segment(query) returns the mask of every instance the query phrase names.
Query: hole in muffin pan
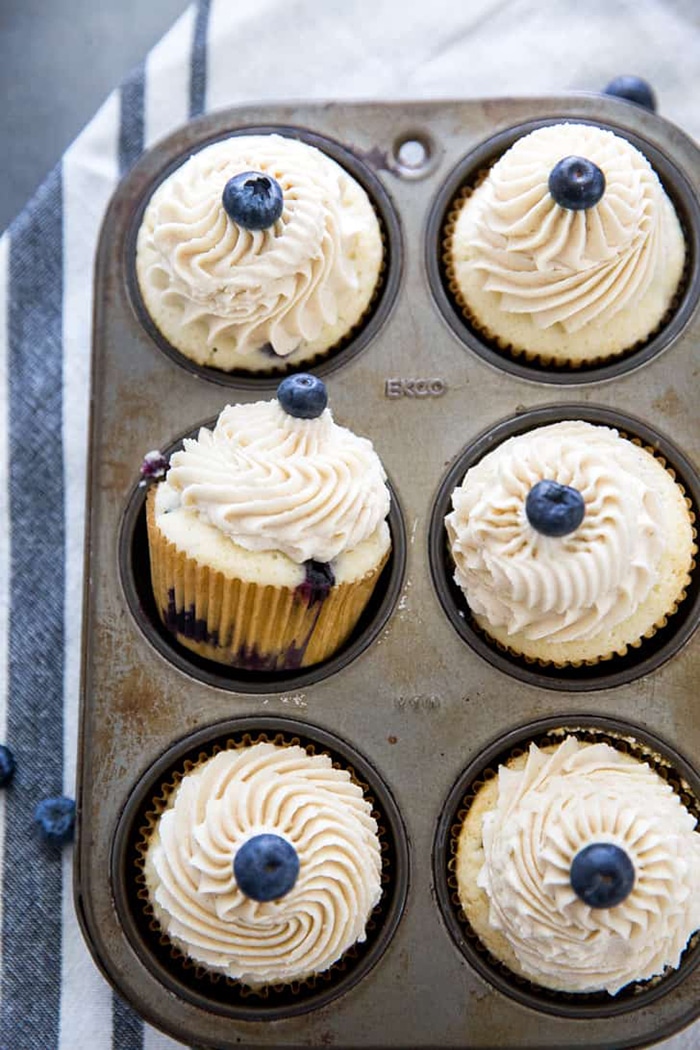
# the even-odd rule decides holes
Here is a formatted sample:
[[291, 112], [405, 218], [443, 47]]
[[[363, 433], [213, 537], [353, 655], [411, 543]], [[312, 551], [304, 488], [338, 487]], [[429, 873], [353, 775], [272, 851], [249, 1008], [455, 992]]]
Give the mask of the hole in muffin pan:
[[691, 501], [697, 530], [700, 524], [700, 479], [689, 460], [667, 439], [636, 418], [603, 407], [585, 404], [543, 406], [505, 420], [483, 433], [458, 456], [440, 486], [435, 499], [429, 527], [429, 557], [432, 579], [443, 610], [461, 638], [495, 668], [528, 684], [544, 688], [575, 692], [607, 689], [626, 684], [655, 670], [680, 651], [700, 623], [700, 570], [694, 570], [684, 599], [664, 626], [637, 648], [630, 646], [624, 656], [615, 656], [592, 665], [560, 667], [540, 664], [509, 653], [482, 631], [472, 617], [465, 596], [453, 578], [454, 570], [443, 519], [452, 509], [451, 496], [468, 469], [508, 438], [547, 424], [568, 420], [577, 420], [614, 427], [628, 438], [636, 438], [659, 454], [673, 471]]
[[[372, 765], [350, 745], [318, 727], [289, 719], [251, 716], [213, 725], [181, 740], [166, 751], [139, 780], [130, 795], [118, 823], [111, 856], [111, 879], [116, 909], [124, 931], [141, 962], [164, 987], [182, 999], [202, 1009], [245, 1021], [272, 1020], [296, 1016], [319, 1009], [349, 990], [370, 972], [388, 947], [403, 914], [409, 883], [409, 851], [402, 817], [389, 789]], [[382, 860], [382, 896], [368, 923], [366, 940], [349, 949], [329, 971], [308, 980], [254, 990], [221, 974], [212, 974], [189, 961], [160, 933], [149, 909], [139, 847], [153, 818], [148, 816], [164, 808], [158, 801], [175, 773], [181, 773], [201, 758], [226, 749], [231, 743], [254, 743], [262, 740], [280, 744], [298, 744], [309, 752], [328, 754], [335, 766], [348, 769], [371, 801], [378, 826]]]
[[396, 174], [405, 179], [414, 180], [426, 177], [435, 168], [436, 154], [435, 146], [431, 137], [424, 130], [402, 134], [394, 143], [393, 152], [396, 168]]
[[[182, 646], [166, 628], [159, 617], [152, 589], [146, 522], [146, 498], [149, 486], [137, 484], [131, 492], [122, 521], [119, 539], [119, 568], [124, 595], [135, 621], [154, 648], [179, 670], [208, 685], [237, 692], [255, 694], [278, 692], [305, 687], [325, 679], [348, 665], [370, 646], [385, 626], [399, 599], [405, 572], [407, 546], [404, 519], [395, 490], [388, 479], [391, 501], [387, 521], [391, 536], [391, 551], [368, 604], [350, 637], [336, 653], [323, 662], [297, 670], [269, 671], [244, 670], [206, 659]], [[200, 427], [196, 426], [163, 451], [166, 458], [180, 448], [185, 437], [196, 437]], [[213, 428], [216, 418], [204, 422], [201, 426]]]
[[[425, 248], [425, 262], [432, 294], [438, 308], [452, 331], [463, 344], [489, 363], [513, 375], [538, 382], [569, 385], [590, 383], [618, 377], [645, 364], [672, 344], [685, 329], [695, 311], [700, 293], [700, 207], [690, 184], [665, 154], [644, 139], [624, 128], [608, 122], [553, 117], [528, 122], [509, 128], [484, 142], [462, 160], [450, 174], [432, 205], [427, 224]], [[656, 172], [677, 213], [686, 241], [687, 255], [680, 288], [670, 314], [651, 338], [606, 363], [583, 364], [577, 367], [530, 362], [499, 347], [474, 328], [465, 316], [450, 289], [442, 252], [443, 232], [450, 212], [462, 189], [471, 185], [519, 139], [536, 129], [562, 122], [590, 124], [613, 132], [626, 139], [646, 157]]]
[[567, 715], [550, 717], [520, 726], [498, 737], [473, 760], [458, 779], [447, 797], [437, 826], [433, 847], [433, 876], [438, 905], [450, 936], [469, 963], [484, 979], [509, 998], [538, 1011], [570, 1018], [589, 1019], [613, 1017], [647, 1007], [676, 988], [700, 964], [700, 931], [692, 936], [683, 954], [678, 968], [658, 977], [628, 985], [614, 996], [606, 992], [586, 993], [557, 992], [540, 987], [513, 972], [490, 953], [477, 937], [460, 906], [454, 869], [457, 836], [463, 818], [480, 783], [495, 776], [498, 767], [516, 754], [526, 751], [531, 741], [540, 746], [561, 742], [568, 731], [589, 742], [608, 742], [647, 763], [680, 793], [684, 806], [700, 820], [700, 778], [694, 768], [670, 746], [644, 728], [618, 719], [595, 715]]
[[[138, 202], [125, 238], [124, 268], [128, 297], [137, 319], [152, 341], [167, 357], [191, 374], [224, 386], [259, 390], [276, 386], [285, 375], [307, 370], [321, 376], [328, 375], [362, 351], [371, 343], [391, 313], [401, 280], [403, 264], [403, 249], [400, 223], [396, 209], [388, 193], [375, 173], [357, 156], [338, 142], [304, 128], [282, 125], [239, 126], [203, 140], [195, 150], [189, 149], [172, 160], [148, 187]], [[157, 328], [150, 316], [141, 296], [135, 266], [137, 236], [144, 212], [154, 190], [192, 154], [214, 143], [230, 137], [257, 134], [278, 134], [304, 142], [327, 154], [349, 173], [366, 191], [378, 218], [384, 245], [384, 262], [378, 285], [364, 318], [330, 351], [296, 364], [285, 364], [283, 357], [275, 368], [265, 372], [240, 369], [224, 371], [194, 362], [176, 349]]]

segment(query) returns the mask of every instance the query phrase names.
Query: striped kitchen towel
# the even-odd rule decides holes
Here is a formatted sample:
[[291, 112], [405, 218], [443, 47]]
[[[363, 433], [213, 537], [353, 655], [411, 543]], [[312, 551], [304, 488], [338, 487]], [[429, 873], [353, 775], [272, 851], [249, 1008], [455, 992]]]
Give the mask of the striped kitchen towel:
[[[78, 710], [85, 474], [89, 393], [92, 266], [102, 215], [117, 182], [144, 149], [190, 117], [239, 102], [273, 99], [455, 97], [558, 93], [572, 89], [597, 90], [618, 72], [637, 72], [656, 85], [664, 115], [699, 137], [700, 115], [692, 90], [700, 80], [700, 11], [696, 0], [590, 0], [585, 6], [572, 0], [432, 0], [428, 5], [397, 0], [260, 0], [255, 4], [203, 0], [187, 12], [103, 107], [0, 241], [0, 737], [13, 751], [19, 764], [12, 786], [0, 793], [0, 918], [2, 926], [2, 986], [0, 1048], [7, 1050], [161, 1050], [179, 1045], [145, 1025], [107, 986], [83, 945], [72, 904], [71, 851], [45, 848], [33, 831], [33, 808], [42, 797], [74, 793]], [[696, 1028], [673, 1046], [700, 1044], [700, 1026]]]

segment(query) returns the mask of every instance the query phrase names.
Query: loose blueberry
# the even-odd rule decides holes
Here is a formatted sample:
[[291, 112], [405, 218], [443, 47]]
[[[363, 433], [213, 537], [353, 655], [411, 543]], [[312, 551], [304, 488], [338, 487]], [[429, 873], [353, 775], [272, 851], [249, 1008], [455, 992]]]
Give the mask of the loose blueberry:
[[225, 185], [222, 196], [222, 204], [229, 217], [238, 225], [249, 230], [262, 230], [271, 227], [281, 217], [284, 205], [283, 192], [278, 182], [272, 177], [261, 172], [247, 171], [232, 177]]
[[568, 210], [583, 210], [592, 208], [599, 202], [605, 192], [605, 176], [598, 166], [586, 158], [575, 156], [569, 156], [559, 161], [550, 172], [548, 183], [549, 192], [557, 204]]
[[54, 845], [63, 845], [71, 841], [74, 833], [75, 819], [75, 800], [62, 796], [54, 798], [47, 798], [38, 803], [34, 812], [34, 818], [44, 839]]
[[323, 381], [310, 374], [300, 373], [285, 378], [280, 383], [277, 389], [277, 398], [284, 411], [296, 418], [310, 419], [319, 417], [326, 408], [328, 399], [327, 390]]
[[592, 908], [609, 908], [617, 906], [628, 897], [633, 888], [635, 880], [635, 870], [629, 855], [620, 847], [611, 843], [591, 843], [576, 854], [571, 865], [570, 874], [571, 885], [577, 896]]
[[140, 468], [140, 474], [142, 481], [146, 482], [159, 479], [164, 477], [168, 468], [168, 461], [159, 450], [151, 450], [145, 455]]
[[0, 745], [0, 787], [6, 787], [10, 782], [15, 772], [16, 764], [14, 756], [10, 749], [4, 745]]
[[552, 480], [542, 480], [534, 485], [528, 493], [525, 506], [527, 519], [534, 529], [544, 535], [552, 537], [560, 537], [575, 531], [582, 522], [585, 512], [585, 503], [580, 491]]
[[656, 97], [653, 90], [648, 82], [641, 78], [633, 75], [621, 75], [616, 77], [604, 88], [603, 93], [629, 101], [655, 112], [657, 107]]
[[262, 833], [247, 840], [236, 853], [233, 864], [235, 878], [239, 888], [247, 897], [260, 902], [265, 902], [278, 899], [287, 894], [295, 884], [299, 871], [300, 864], [296, 849], [285, 839], [272, 833]]

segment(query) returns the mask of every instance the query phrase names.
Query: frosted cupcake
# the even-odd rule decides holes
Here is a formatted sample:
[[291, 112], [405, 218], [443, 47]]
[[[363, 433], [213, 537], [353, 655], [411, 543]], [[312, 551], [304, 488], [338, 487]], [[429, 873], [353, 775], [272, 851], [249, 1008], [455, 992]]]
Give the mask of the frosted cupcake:
[[544, 364], [579, 366], [617, 357], [643, 344], [658, 330], [672, 309], [681, 281], [686, 253], [684, 236], [675, 210], [647, 159], [628, 141], [610, 131], [588, 125], [564, 123], [540, 128], [520, 138], [493, 166], [481, 184], [466, 196], [454, 220], [446, 254], [452, 290], [471, 323], [501, 348]]
[[532, 743], [527, 754], [513, 758], [477, 791], [459, 831], [455, 869], [460, 902], [471, 927], [492, 955], [516, 974], [544, 988], [571, 993], [609, 992], [612, 996], [630, 984], [647, 981], [677, 967], [690, 938], [700, 926], [700, 839], [695, 819], [672, 788], [650, 765], [606, 743], [587, 743], [569, 735], [562, 743], [541, 749]]
[[531, 660], [560, 665], [596, 662], [635, 647], [666, 623], [684, 597], [694, 565], [694, 520], [683, 490], [658, 458], [611, 428], [578, 421], [566, 421], [537, 428], [506, 440], [470, 469], [452, 495], [453, 510], [444, 519], [455, 570], [454, 578], [464, 594], [477, 626], [511, 652]]
[[137, 238], [136, 271], [143, 303], [157, 328], [172, 346], [197, 363], [227, 371], [238, 369], [268, 371], [310, 360], [329, 351], [351, 333], [365, 315], [377, 287], [383, 260], [383, 242], [378, 220], [365, 190], [334, 160], [306, 143], [272, 134], [231, 137], [201, 149], [163, 181], [148, 202]]
[[336, 768], [326, 754], [309, 754], [304, 748], [263, 742], [224, 751], [202, 762], [183, 777], [149, 835], [144, 867], [148, 896], [160, 928], [183, 955], [213, 973], [219, 973], [253, 987], [303, 981], [331, 968], [352, 946], [365, 940], [368, 921], [381, 896], [381, 857], [377, 826], [370, 803], [347, 770]]
[[147, 522], [153, 591], [160, 618], [181, 644], [203, 657], [248, 670], [292, 670], [325, 660], [347, 641], [372, 595], [390, 553], [391, 539], [387, 519], [391, 501], [384, 469], [370, 441], [333, 422], [323, 382], [312, 375], [298, 374], [283, 380], [273, 401], [226, 406], [212, 431], [202, 427], [196, 439], [185, 439], [183, 450], [172, 455], [166, 477], [151, 488], [147, 500]]

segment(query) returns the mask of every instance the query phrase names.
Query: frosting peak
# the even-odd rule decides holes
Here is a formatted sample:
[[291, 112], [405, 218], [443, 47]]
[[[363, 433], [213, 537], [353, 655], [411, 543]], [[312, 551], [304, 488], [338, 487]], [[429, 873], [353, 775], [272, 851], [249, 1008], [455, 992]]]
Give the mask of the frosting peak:
[[[489, 922], [505, 935], [525, 973], [542, 985], [578, 992], [605, 990], [613, 994], [632, 981], [648, 979], [677, 964], [690, 936], [700, 925], [700, 835], [695, 830], [696, 821], [671, 788], [648, 766], [603, 743], [587, 745], [570, 736], [550, 753], [531, 745], [524, 769], [499, 768], [497, 807], [483, 818], [484, 863], [477, 880], [490, 899]], [[635, 883], [630, 895], [614, 908], [592, 908], [578, 897], [571, 886], [570, 871], [574, 856], [590, 842], [609, 842], [625, 850], [635, 868]]]
[[329, 563], [343, 551], [352, 550], [371, 536], [388, 514], [390, 499], [384, 470], [371, 442], [334, 423], [328, 407], [315, 419], [295, 418], [284, 411], [277, 400], [226, 406], [212, 431], [202, 428], [197, 439], [185, 439], [184, 450], [173, 455], [166, 483], [178, 496], [181, 505], [192, 510], [248, 551], [280, 550], [297, 563], [312, 560]]

